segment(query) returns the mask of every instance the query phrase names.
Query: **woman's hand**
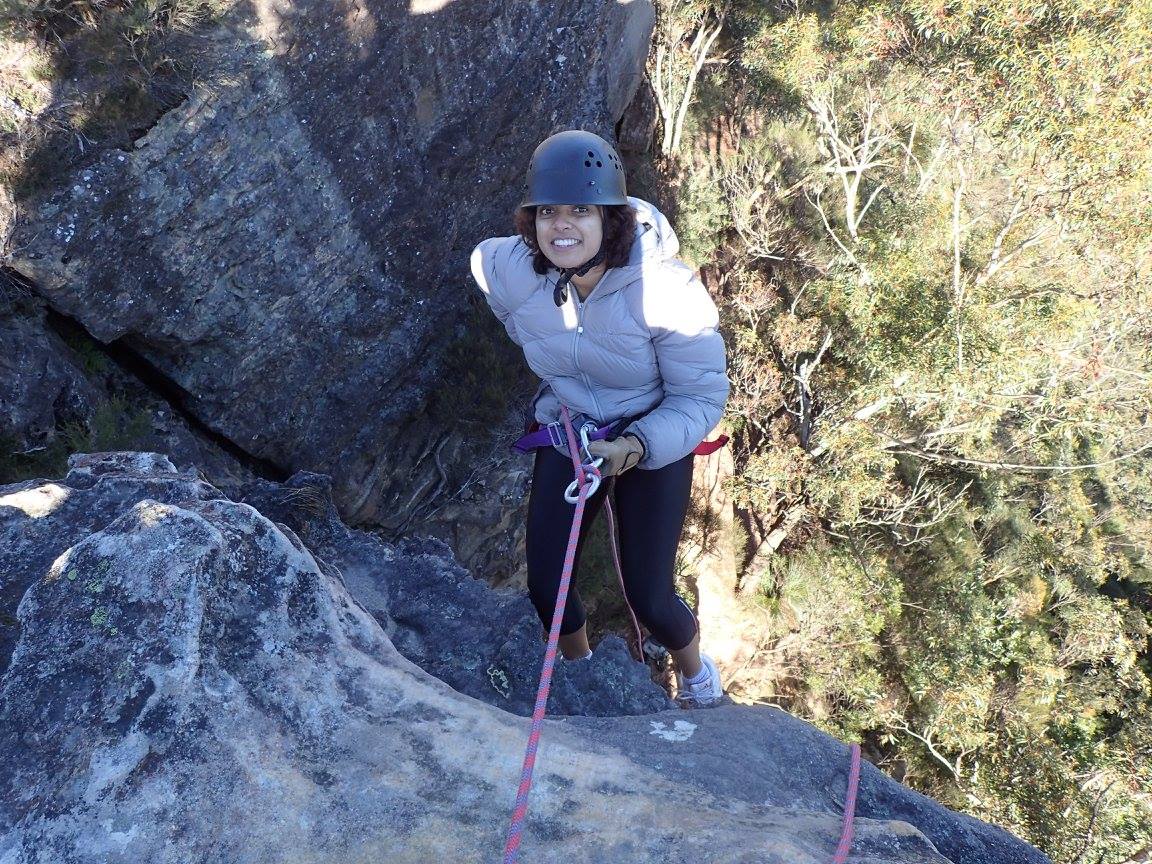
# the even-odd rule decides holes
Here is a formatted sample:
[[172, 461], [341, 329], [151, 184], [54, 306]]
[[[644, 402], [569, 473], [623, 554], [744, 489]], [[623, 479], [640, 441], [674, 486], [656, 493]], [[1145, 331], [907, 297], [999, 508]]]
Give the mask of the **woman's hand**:
[[599, 469], [601, 476], [606, 477], [620, 474], [636, 465], [644, 457], [644, 447], [639, 438], [633, 435], [625, 435], [611, 441], [604, 440], [591, 442], [588, 446], [588, 452], [594, 458], [603, 458], [603, 462]]

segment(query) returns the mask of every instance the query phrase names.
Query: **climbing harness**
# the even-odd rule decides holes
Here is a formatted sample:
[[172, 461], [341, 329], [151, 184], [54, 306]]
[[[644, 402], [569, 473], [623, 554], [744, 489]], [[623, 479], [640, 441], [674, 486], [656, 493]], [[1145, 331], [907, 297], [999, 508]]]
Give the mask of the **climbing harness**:
[[[544, 425], [534, 420], [528, 427], [525, 433], [511, 445], [511, 449], [525, 455], [540, 447], [563, 445], [565, 433], [565, 422], [570, 422], [570, 415], [568, 421], [563, 419]], [[615, 517], [611, 496], [604, 501], [609, 523], [609, 533], [611, 549], [620, 587], [633, 624], [637, 647], [636, 659], [644, 663], [646, 655], [643, 634], [636, 615], [627, 599], [627, 593], [622, 574]], [[583, 451], [589, 463], [594, 461], [588, 451], [588, 446], [591, 441], [603, 440], [615, 437], [619, 430], [637, 418], [629, 418], [599, 427], [589, 420], [582, 426], [580, 432]], [[710, 455], [727, 444], [730, 438], [723, 434], [710, 441], [703, 441], [692, 451], [693, 455]], [[565, 491], [565, 500], [569, 503], [576, 504], [578, 481], [573, 481]], [[598, 476], [592, 479], [595, 484], [589, 493], [589, 497], [597, 491], [600, 480]], [[595, 467], [599, 467], [602, 460], [595, 460]], [[582, 469], [575, 467], [577, 474]], [[585, 471], [585, 477], [591, 476]]]
[[[603, 439], [612, 426], [597, 429], [594, 423], [586, 423], [581, 427], [579, 448], [567, 406], [561, 406], [562, 422], [576, 478], [565, 493], [565, 499], [576, 505], [532, 716], [530, 732], [512, 815], [506, 836], [503, 864], [516, 864], [521, 843], [533, 773], [556, 660], [560, 630], [568, 596], [586, 501], [597, 489], [602, 478], [598, 469], [602, 460], [593, 460], [588, 451], [590, 441]], [[850, 763], [840, 839], [831, 864], [846, 864], [852, 845], [856, 804], [861, 766], [860, 745], [853, 743], [850, 747]], [[606, 500], [614, 560], [623, 593], [624, 587], [617, 545], [615, 522], [610, 500]], [[521, 450], [519, 446], [529, 434], [513, 445], [522, 452], [555, 443], [551, 431], [553, 423], [542, 431], [530, 430], [537, 435], [544, 435], [544, 439]], [[728, 437], [722, 435], [713, 442], [703, 442], [694, 453], [708, 446], [707, 454], [727, 444]], [[629, 609], [637, 635], [641, 662], [645, 654], [640, 626], [629, 603]], [[569, 499], [569, 493], [575, 486], [577, 493], [574, 500]], [[588, 461], [581, 462], [581, 452]]]
[[710, 455], [725, 446], [730, 439], [727, 435], [722, 434], [712, 441], [703, 441], [692, 451], [693, 455]]
[[[565, 433], [563, 421], [559, 420], [542, 427], [538, 422], [533, 422], [526, 433], [510, 446], [517, 452], [525, 455], [540, 447], [549, 446], [563, 446]], [[611, 424], [594, 428], [588, 432], [588, 442], [607, 439], [617, 424]], [[586, 428], [591, 424], [585, 423]]]
[[[533, 421], [525, 433], [509, 447], [524, 456], [541, 446], [562, 446], [564, 430], [562, 421], [555, 421], [546, 425]], [[692, 452], [693, 455], [710, 455], [725, 446], [730, 441], [729, 436], [722, 434], [715, 439], [700, 442]], [[595, 428], [589, 434], [589, 441], [603, 440], [610, 437], [616, 427], [620, 425], [619, 422]]]

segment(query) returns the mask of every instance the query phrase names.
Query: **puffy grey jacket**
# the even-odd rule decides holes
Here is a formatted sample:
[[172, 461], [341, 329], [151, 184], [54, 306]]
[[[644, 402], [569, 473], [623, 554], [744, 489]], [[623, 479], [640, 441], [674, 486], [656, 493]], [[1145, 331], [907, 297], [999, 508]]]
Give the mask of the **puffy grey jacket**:
[[680, 244], [664, 215], [645, 201], [630, 199], [637, 212], [637, 237], [627, 266], [609, 269], [582, 305], [573, 287], [565, 304], [557, 308], [553, 298], [556, 270], [540, 276], [532, 269], [532, 252], [519, 237], [492, 238], [479, 244], [471, 255], [472, 273], [485, 297], [512, 339], [523, 348], [528, 364], [543, 381], [534, 404], [535, 419], [544, 425], [560, 418], [560, 404], [603, 425], [627, 417], [644, 416], [625, 427], [641, 439], [647, 452], [638, 467], [656, 470], [689, 454], [721, 418], [729, 391], [723, 341], [717, 330], [718, 317], [715, 305], [691, 269], [675, 258]]

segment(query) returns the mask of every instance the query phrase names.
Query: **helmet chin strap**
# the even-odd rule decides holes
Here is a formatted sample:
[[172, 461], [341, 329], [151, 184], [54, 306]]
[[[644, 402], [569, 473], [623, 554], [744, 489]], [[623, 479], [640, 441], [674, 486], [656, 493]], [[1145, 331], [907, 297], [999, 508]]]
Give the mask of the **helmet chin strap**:
[[602, 243], [600, 248], [592, 258], [578, 268], [562, 268], [554, 290], [554, 301], [556, 306], [561, 306], [567, 301], [568, 293], [568, 286], [573, 277], [582, 277], [597, 267], [605, 261], [606, 255]]

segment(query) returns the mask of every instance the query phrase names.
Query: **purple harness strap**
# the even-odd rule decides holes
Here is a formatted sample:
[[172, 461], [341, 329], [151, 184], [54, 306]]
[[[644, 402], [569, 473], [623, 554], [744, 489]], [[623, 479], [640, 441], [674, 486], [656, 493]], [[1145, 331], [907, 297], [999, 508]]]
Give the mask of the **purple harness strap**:
[[[566, 434], [562, 421], [556, 421], [524, 435], [512, 444], [511, 448], [521, 454], [527, 454], [538, 448], [548, 446], [562, 446], [566, 443], [565, 438]], [[589, 440], [603, 440], [610, 434], [615, 424], [598, 428], [589, 434]]]

